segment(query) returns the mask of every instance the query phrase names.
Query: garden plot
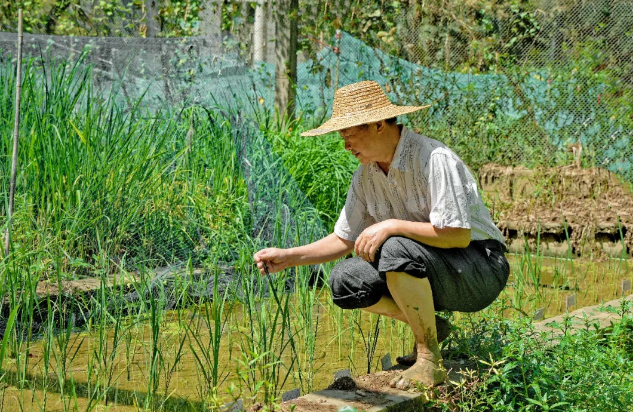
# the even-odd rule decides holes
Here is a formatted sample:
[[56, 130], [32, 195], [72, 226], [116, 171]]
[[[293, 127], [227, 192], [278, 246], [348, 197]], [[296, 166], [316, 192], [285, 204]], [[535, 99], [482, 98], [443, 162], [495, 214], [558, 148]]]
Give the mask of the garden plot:
[[484, 193], [493, 216], [506, 237], [511, 252], [519, 253], [528, 250], [533, 253], [563, 257], [592, 256], [633, 257], [633, 197], [630, 184], [624, 182], [611, 172], [598, 168], [582, 169], [571, 167], [544, 168], [532, 170], [521, 167], [505, 167], [488, 163], [479, 170], [480, 187]]

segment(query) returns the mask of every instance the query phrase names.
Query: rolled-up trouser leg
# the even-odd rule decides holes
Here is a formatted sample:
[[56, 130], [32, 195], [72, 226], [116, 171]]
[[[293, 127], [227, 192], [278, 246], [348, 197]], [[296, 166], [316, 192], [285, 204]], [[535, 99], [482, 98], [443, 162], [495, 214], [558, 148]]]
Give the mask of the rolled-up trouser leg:
[[385, 295], [389, 295], [389, 292], [386, 281], [383, 277], [378, 276], [378, 272], [375, 266], [359, 257], [354, 257], [339, 262], [333, 269], [330, 275], [329, 282], [332, 294], [333, 302], [341, 308], [346, 309], [366, 308], [375, 304]]
[[415, 277], [428, 278], [431, 286], [436, 311], [446, 310], [450, 311], [471, 312], [481, 310], [494, 301], [506, 284], [509, 274], [509, 265], [504, 255], [502, 244], [496, 241], [474, 241], [466, 248], [441, 249], [426, 245], [404, 237], [390, 237], [377, 252], [375, 262], [369, 263], [358, 257], [344, 260], [336, 265], [330, 276], [330, 284], [334, 303], [345, 309], [364, 308], [376, 304], [382, 296], [390, 296], [385, 277], [385, 272], [403, 272]]

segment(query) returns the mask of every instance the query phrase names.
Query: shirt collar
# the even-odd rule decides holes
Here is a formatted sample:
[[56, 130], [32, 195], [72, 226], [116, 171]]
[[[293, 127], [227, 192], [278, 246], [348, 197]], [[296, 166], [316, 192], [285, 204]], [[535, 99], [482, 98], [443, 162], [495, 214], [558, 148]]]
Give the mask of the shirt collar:
[[[406, 127], [402, 126], [401, 134], [396, 148], [392, 162], [390, 166], [390, 170], [394, 168], [399, 170], [405, 172], [409, 170], [409, 165], [405, 158], [404, 159], [402, 153], [405, 147], [409, 144], [408, 141], [410, 139], [410, 135], [411, 131]], [[370, 169], [373, 171], [371, 172], [378, 173], [385, 175], [376, 162], [370, 163]]]
[[404, 172], [408, 171], [409, 166], [402, 152], [406, 149], [405, 148], [409, 143], [408, 141], [410, 137], [410, 131], [407, 127], [403, 126], [402, 127], [400, 138], [396, 148], [392, 162], [389, 168], [394, 168]]

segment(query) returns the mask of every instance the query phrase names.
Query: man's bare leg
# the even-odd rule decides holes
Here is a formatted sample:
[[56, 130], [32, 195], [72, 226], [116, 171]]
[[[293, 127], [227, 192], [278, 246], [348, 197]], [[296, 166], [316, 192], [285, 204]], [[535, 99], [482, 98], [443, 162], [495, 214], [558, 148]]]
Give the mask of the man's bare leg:
[[[435, 317], [436, 325], [436, 335], [438, 344], [440, 344], [451, 334], [452, 328], [451, 323], [447, 320], [441, 317], [436, 315]], [[417, 345], [418, 344], [414, 343], [412, 351], [410, 354], [404, 356], [400, 356], [396, 358], [396, 362], [401, 365], [406, 366], [410, 366], [414, 364], [417, 359]]]
[[[383, 296], [379, 302], [369, 307], [363, 308], [366, 311], [396, 319], [408, 324], [408, 321], [394, 300], [388, 296]], [[436, 325], [436, 335], [438, 343], [440, 343], [448, 337], [451, 331], [451, 324], [443, 318], [436, 315], [435, 317]], [[414, 364], [417, 358], [417, 343], [415, 343], [411, 354], [399, 357], [396, 359], [397, 363], [406, 366], [410, 366]]]
[[393, 380], [390, 385], [406, 391], [413, 384], [418, 383], [428, 387], [432, 387], [445, 381], [446, 377], [446, 372], [443, 366], [436, 335], [435, 314], [431, 286], [427, 278], [416, 278], [403, 272], [386, 272], [388, 288], [395, 302], [411, 327], [416, 340], [418, 357], [415, 364]]
[[406, 318], [396, 303], [391, 297], [387, 296], [383, 296], [378, 303], [368, 307], [361, 309], [375, 314], [382, 315], [399, 320], [403, 322], [408, 323]]

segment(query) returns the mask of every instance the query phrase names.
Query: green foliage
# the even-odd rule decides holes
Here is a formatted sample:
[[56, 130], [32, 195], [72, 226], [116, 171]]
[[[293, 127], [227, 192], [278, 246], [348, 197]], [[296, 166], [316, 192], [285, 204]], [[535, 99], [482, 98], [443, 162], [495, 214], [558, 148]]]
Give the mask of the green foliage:
[[299, 187], [312, 203], [317, 210], [327, 229], [332, 230], [346, 199], [348, 187], [353, 173], [358, 166], [358, 161], [344, 150], [344, 141], [336, 134], [320, 137], [305, 138], [300, 136], [300, 132], [306, 129], [300, 121], [290, 130], [269, 131], [268, 136], [272, 143], [275, 151], [282, 159], [285, 167], [296, 181]]
[[629, 304], [626, 307], [622, 321], [603, 331], [589, 321], [585, 329], [570, 333], [570, 317], [559, 325], [555, 340], [547, 334], [536, 330], [531, 322], [502, 320], [490, 312], [482, 319], [477, 317], [452, 342], [451, 357], [459, 359], [463, 356], [479, 361], [476, 373], [464, 373], [462, 382], [450, 393], [442, 390], [439, 397], [433, 401], [430, 411], [591, 411], [596, 410], [627, 411], [633, 401], [633, 379], [631, 333], [633, 326]]
[[[100, 0], [87, 4], [82, 0], [20, 0], [16, 1], [2, 1], [0, 9], [0, 31], [17, 32], [17, 17], [19, 8], [23, 8], [24, 28], [26, 33], [77, 36], [146, 36], [146, 0], [127, 1], [123, 0]], [[160, 28], [159, 37], [174, 37], [191, 36], [198, 33], [199, 15], [205, 1], [195, 0], [157, 0], [157, 24]]]
[[[236, 155], [228, 128], [203, 109], [194, 107], [181, 112], [144, 113], [138, 107], [124, 112], [113, 97], [116, 89], [107, 101], [92, 90], [91, 71], [84, 68], [81, 60], [73, 66], [53, 63], [44, 71], [32, 64], [27, 67], [23, 89], [22, 134], [19, 162], [22, 171], [18, 177], [15, 219], [15, 247], [68, 257], [63, 264], [94, 265], [100, 261], [99, 256], [118, 261], [125, 259], [165, 262], [191, 257], [198, 260], [210, 255], [230, 261], [235, 257], [232, 243], [241, 237], [248, 222], [245, 186], [236, 163]], [[11, 66], [5, 66], [0, 75], [3, 83], [10, 84], [13, 76]], [[0, 107], [3, 118], [13, 119], [13, 106], [9, 104]], [[0, 123], [2, 134], [12, 135], [13, 121]], [[0, 143], [0, 153], [11, 153], [11, 140], [3, 139]], [[14, 88], [2, 88], [3, 101], [11, 102]], [[9, 176], [10, 162], [1, 162], [0, 176]], [[9, 189], [4, 185], [0, 191], [3, 199]]]
[[183, 0], [177, 1], [170, 0], [159, 2], [160, 8], [158, 12], [162, 29], [161, 32], [161, 37], [178, 37], [193, 36], [199, 33], [198, 29], [199, 23], [199, 13], [206, 7], [210, 7], [210, 5], [204, 5], [209, 1], [199, 0]]

